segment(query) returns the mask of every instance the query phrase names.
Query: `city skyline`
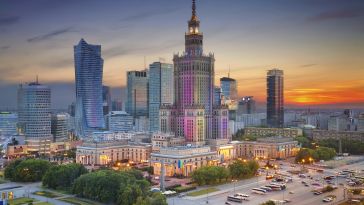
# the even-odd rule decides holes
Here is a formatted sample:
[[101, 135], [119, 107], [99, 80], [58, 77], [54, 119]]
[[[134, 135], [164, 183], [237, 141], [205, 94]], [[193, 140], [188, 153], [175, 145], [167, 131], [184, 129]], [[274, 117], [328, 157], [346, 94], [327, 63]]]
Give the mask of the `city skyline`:
[[[364, 73], [364, 63], [361, 57], [364, 42], [361, 33], [364, 29], [362, 25], [364, 4], [358, 1], [334, 2], [320, 1], [316, 3], [309, 1], [294, 3], [283, 1], [259, 3], [235, 1], [224, 2], [220, 1], [199, 1], [199, 17], [204, 23], [201, 28], [206, 36], [206, 50], [215, 52], [216, 58], [215, 83], [220, 78], [226, 76], [230, 67], [230, 76], [237, 80], [239, 97], [251, 95], [261, 104], [265, 104], [265, 74], [267, 70], [277, 67], [285, 71], [285, 101], [287, 106], [312, 106], [324, 104], [343, 104], [364, 108], [364, 81], [361, 77]], [[114, 87], [126, 86], [126, 71], [142, 68], [161, 58], [165, 58], [168, 63], [172, 62], [173, 54], [182, 50], [183, 40], [178, 35], [186, 30], [182, 27], [186, 20], [186, 14], [190, 8], [184, 1], [155, 1], [141, 5], [139, 1], [133, 2], [111, 2], [107, 5], [91, 1], [88, 5], [88, 11], [79, 12], [83, 1], [75, 3], [65, 2], [57, 8], [52, 4], [39, 2], [21, 4], [4, 1], [4, 9], [0, 11], [0, 36], [2, 40], [0, 54], [1, 65], [0, 92], [6, 97], [0, 101], [0, 108], [12, 106], [16, 100], [16, 94], [12, 93], [20, 82], [31, 82], [38, 72], [43, 83], [49, 85], [54, 93], [62, 92], [67, 93], [66, 99], [52, 100], [54, 107], [64, 108], [74, 100], [74, 71], [72, 49], [73, 44], [83, 37], [92, 43], [102, 44], [105, 63], [103, 84]], [[94, 11], [99, 11], [99, 15], [91, 16]], [[151, 38], [141, 39], [146, 33]], [[37, 6], [42, 8], [36, 11]], [[302, 6], [305, 12], [300, 11]], [[147, 60], [144, 64], [144, 55]]]

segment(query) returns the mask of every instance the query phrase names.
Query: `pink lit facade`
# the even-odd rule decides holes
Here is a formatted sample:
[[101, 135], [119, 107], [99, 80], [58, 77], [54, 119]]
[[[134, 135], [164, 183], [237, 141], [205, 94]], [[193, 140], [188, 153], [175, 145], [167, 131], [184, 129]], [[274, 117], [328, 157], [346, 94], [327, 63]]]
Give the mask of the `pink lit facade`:
[[174, 65], [175, 99], [174, 106], [161, 106], [160, 113], [160, 132], [173, 132], [178, 137], [184, 137], [187, 143], [199, 145], [205, 144], [205, 139], [225, 139], [229, 138], [228, 129], [228, 115], [227, 108], [223, 107], [213, 107], [214, 97], [214, 55], [210, 52], [207, 56], [203, 52], [203, 35], [200, 31], [199, 27], [200, 23], [196, 15], [195, 3], [193, 0], [192, 12], [192, 16], [188, 23], [188, 31], [185, 35], [185, 51], [181, 54], [176, 54], [173, 59]]

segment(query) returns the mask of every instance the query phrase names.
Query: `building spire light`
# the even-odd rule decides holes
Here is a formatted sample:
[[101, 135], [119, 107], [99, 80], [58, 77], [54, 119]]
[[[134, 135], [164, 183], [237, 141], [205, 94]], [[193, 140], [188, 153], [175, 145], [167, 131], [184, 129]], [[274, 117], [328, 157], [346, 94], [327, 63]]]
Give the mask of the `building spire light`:
[[194, 0], [192, 0], [192, 12], [191, 21], [197, 21], [198, 19], [196, 13], [196, 1]]

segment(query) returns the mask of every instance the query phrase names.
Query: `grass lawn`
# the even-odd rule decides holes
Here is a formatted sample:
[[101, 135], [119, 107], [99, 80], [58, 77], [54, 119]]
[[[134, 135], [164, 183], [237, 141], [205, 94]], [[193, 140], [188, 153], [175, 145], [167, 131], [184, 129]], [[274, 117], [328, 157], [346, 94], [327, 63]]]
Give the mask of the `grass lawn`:
[[67, 197], [69, 198], [64, 198], [58, 200], [60, 200], [71, 204], [78, 205], [99, 205], [99, 203], [90, 201], [91, 200], [82, 199], [74, 197]]
[[46, 202], [42, 202], [38, 203], [35, 203], [35, 205], [53, 205], [53, 204]]
[[191, 192], [186, 195], [191, 196], [197, 196], [204, 195], [208, 193], [212, 193], [213, 192], [218, 191], [220, 190], [214, 187], [209, 187], [211, 188], [204, 189], [197, 191]]
[[13, 199], [15, 200], [10, 200], [8, 201], [10, 205], [16, 205], [27, 204], [32, 202], [36, 202], [37, 200], [32, 198], [22, 197], [21, 198]]
[[41, 196], [49, 198], [54, 198], [62, 196], [60, 195], [52, 192], [46, 191], [39, 191], [32, 193], [39, 196]]

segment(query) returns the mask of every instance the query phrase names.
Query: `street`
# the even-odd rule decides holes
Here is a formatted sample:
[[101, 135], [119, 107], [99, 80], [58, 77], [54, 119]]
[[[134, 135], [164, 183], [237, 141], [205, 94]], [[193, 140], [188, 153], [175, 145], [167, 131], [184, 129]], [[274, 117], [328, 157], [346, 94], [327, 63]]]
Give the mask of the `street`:
[[[242, 204], [255, 205], [265, 202], [272, 199], [277, 200], [289, 199], [292, 201], [288, 204], [303, 205], [333, 204], [333, 202], [328, 203], [321, 200], [328, 195], [336, 195], [336, 202], [344, 199], [344, 186], [338, 185], [341, 183], [345, 184], [345, 178], [340, 178], [332, 180], [338, 187], [338, 188], [331, 192], [320, 194], [322, 195], [314, 195], [312, 191], [317, 188], [311, 184], [316, 181], [306, 178], [299, 178], [298, 175], [293, 175], [293, 182], [287, 184], [287, 190], [267, 192], [265, 195], [252, 194], [251, 189], [266, 185], [270, 183], [270, 181], [266, 180], [264, 176], [255, 177], [251, 179], [235, 182], [235, 193], [242, 193], [250, 195], [249, 201], [243, 201]], [[168, 204], [173, 205], [184, 205], [207, 204], [217, 205], [221, 205], [225, 204], [228, 195], [234, 195], [234, 184], [232, 183], [227, 184], [216, 186], [220, 191], [214, 192], [209, 194], [196, 197], [191, 197], [187, 196], [180, 198], [177, 196], [168, 198]], [[335, 175], [337, 170], [329, 169], [325, 169], [323, 173], [322, 173], [309, 169], [309, 173], [306, 173], [314, 178], [312, 179], [319, 179], [320, 184], [326, 184], [322, 178], [324, 176], [331, 175]], [[364, 166], [364, 162], [361, 162], [343, 166], [339, 169], [360, 169]], [[291, 167], [286, 163], [282, 166], [281, 171], [286, 171]], [[301, 181], [306, 181], [309, 185], [307, 188]], [[240, 204], [236, 202], [229, 202], [232, 204]], [[288, 193], [293, 191], [293, 194]]]

